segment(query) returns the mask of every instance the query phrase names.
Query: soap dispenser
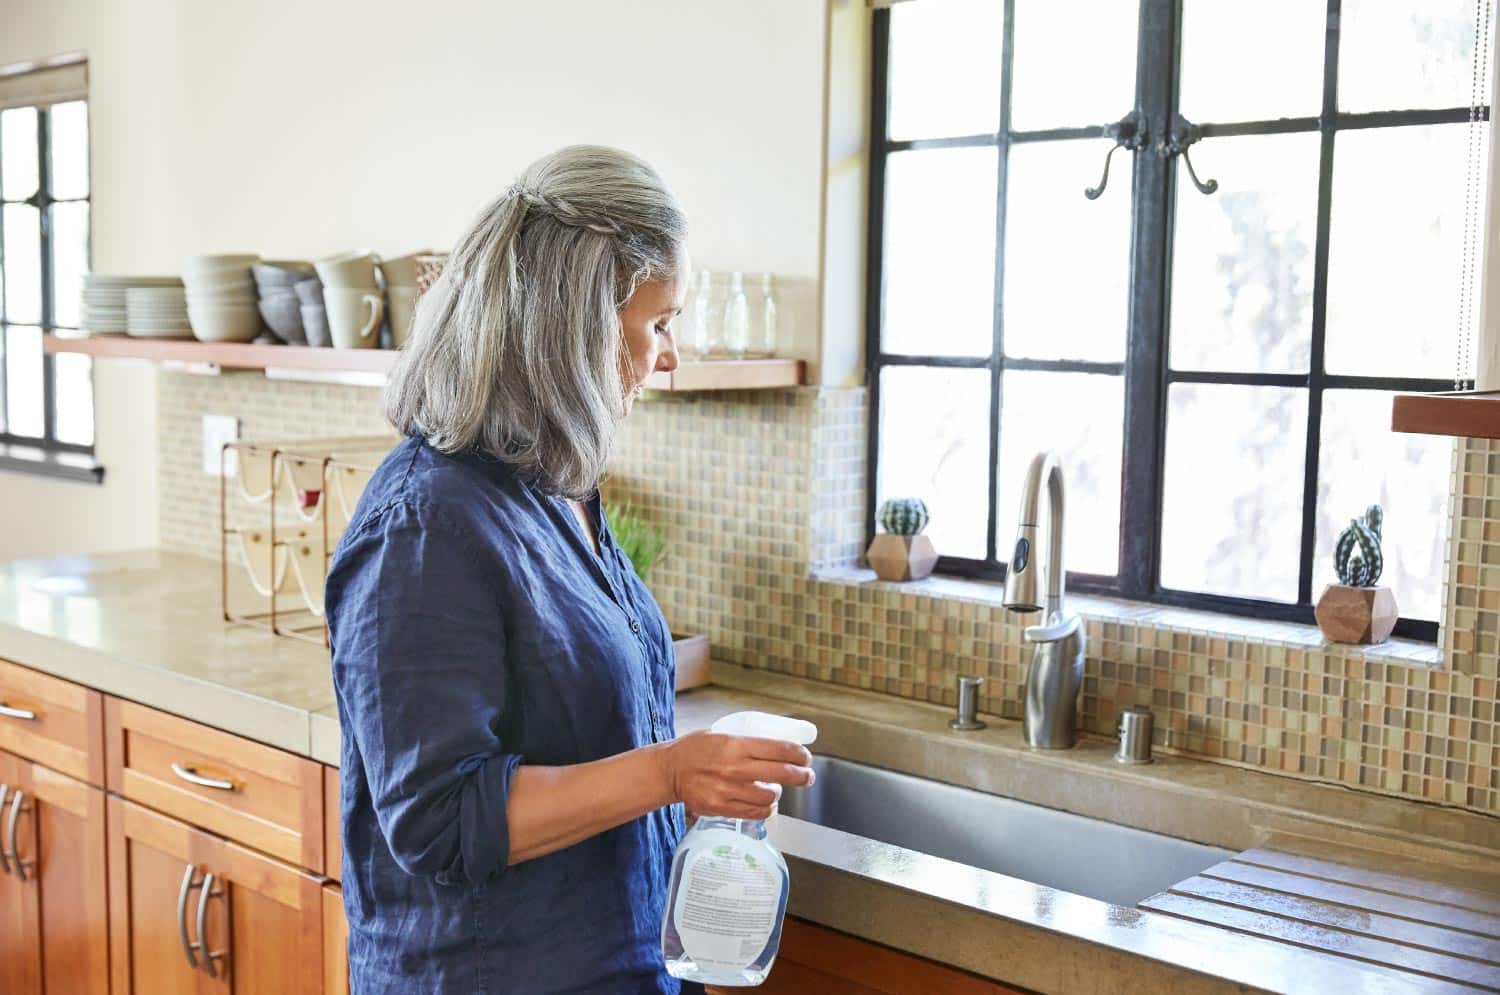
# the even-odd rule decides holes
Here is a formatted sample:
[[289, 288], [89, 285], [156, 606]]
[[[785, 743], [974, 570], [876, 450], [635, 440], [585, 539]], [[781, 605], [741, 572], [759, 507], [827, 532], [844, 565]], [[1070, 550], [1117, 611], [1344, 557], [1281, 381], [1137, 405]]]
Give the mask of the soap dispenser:
[[[700, 816], [678, 845], [673, 860], [668, 899], [662, 930], [662, 947], [666, 968], [673, 977], [724, 987], [750, 987], [765, 981], [777, 954], [789, 891], [789, 874], [783, 857], [767, 838], [766, 821]], [[810, 722], [764, 712], [744, 711], [725, 716], [711, 725], [712, 732], [787, 740], [806, 745], [816, 740], [817, 728]]]

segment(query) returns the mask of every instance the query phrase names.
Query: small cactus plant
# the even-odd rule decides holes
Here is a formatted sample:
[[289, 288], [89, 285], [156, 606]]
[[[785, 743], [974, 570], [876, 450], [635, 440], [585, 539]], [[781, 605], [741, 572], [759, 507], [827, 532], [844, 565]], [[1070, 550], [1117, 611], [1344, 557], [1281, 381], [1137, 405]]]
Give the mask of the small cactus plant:
[[1381, 549], [1381, 532], [1384, 513], [1379, 505], [1371, 505], [1363, 516], [1351, 520], [1350, 524], [1339, 536], [1334, 550], [1335, 567], [1340, 583], [1347, 586], [1365, 588], [1375, 586], [1383, 571], [1383, 557]]
[[918, 498], [889, 498], [881, 504], [877, 515], [880, 525], [889, 533], [895, 535], [915, 535], [920, 534], [930, 520], [929, 512], [924, 502]]

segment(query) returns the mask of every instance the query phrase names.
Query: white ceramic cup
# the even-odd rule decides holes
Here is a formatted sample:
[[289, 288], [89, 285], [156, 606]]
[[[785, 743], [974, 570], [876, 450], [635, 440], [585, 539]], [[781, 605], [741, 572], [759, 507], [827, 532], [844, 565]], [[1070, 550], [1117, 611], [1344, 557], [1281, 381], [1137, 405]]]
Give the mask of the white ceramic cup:
[[325, 283], [323, 294], [332, 345], [336, 348], [376, 348], [379, 344], [379, 332], [384, 314], [383, 298], [378, 291], [330, 286]]
[[415, 286], [397, 286], [387, 287], [393, 348], [399, 349], [403, 346], [410, 333], [419, 292]]
[[381, 259], [380, 266], [387, 287], [417, 287], [418, 257], [433, 254], [431, 250], [421, 250], [410, 254], [392, 259]]
[[317, 260], [314, 266], [325, 287], [373, 290], [378, 287], [376, 275], [378, 257], [372, 250], [356, 250], [330, 256]]

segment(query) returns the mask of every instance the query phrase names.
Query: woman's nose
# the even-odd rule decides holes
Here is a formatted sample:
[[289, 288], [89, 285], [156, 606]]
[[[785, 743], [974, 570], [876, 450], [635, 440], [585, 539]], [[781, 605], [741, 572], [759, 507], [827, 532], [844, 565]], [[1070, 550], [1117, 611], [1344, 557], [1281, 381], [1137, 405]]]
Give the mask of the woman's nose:
[[679, 365], [679, 356], [674, 343], [669, 345], [658, 353], [655, 370], [669, 373], [675, 371]]

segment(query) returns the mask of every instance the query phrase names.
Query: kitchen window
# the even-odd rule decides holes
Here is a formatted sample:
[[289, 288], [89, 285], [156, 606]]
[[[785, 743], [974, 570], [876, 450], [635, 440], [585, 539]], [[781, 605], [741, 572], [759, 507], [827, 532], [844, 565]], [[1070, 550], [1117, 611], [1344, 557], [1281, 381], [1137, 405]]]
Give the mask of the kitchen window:
[[90, 260], [90, 196], [89, 135], [85, 63], [74, 61], [0, 73], [0, 454], [0, 467], [97, 480], [101, 473], [92, 460], [95, 440], [94, 389], [90, 356], [45, 353], [43, 339], [54, 332], [75, 333], [79, 330], [81, 288]]
[[1071, 589], [1280, 620], [1312, 622], [1312, 603], [1333, 575], [1331, 550], [1340, 529], [1373, 502], [1385, 508], [1385, 576], [1403, 611], [1397, 634], [1434, 639], [1440, 608], [1452, 441], [1390, 432], [1392, 393], [1452, 389], [1458, 328], [1474, 319], [1460, 287], [1461, 265], [1482, 241], [1465, 219], [1483, 216], [1488, 138], [1488, 33], [1480, 31], [1480, 79], [1473, 78], [1476, 5], [1470, 0], [1396, 4], [1380, 0], [1272, 0], [1250, 5], [1187, 0], [1060, 4], [1037, 0], [912, 0], [875, 12], [868, 355], [873, 476], [867, 528], [881, 499], [912, 494], [927, 500], [942, 573], [1003, 578], [1026, 466], [1037, 451], [1052, 448], [1063, 458], [1067, 488], [1067, 562]]

